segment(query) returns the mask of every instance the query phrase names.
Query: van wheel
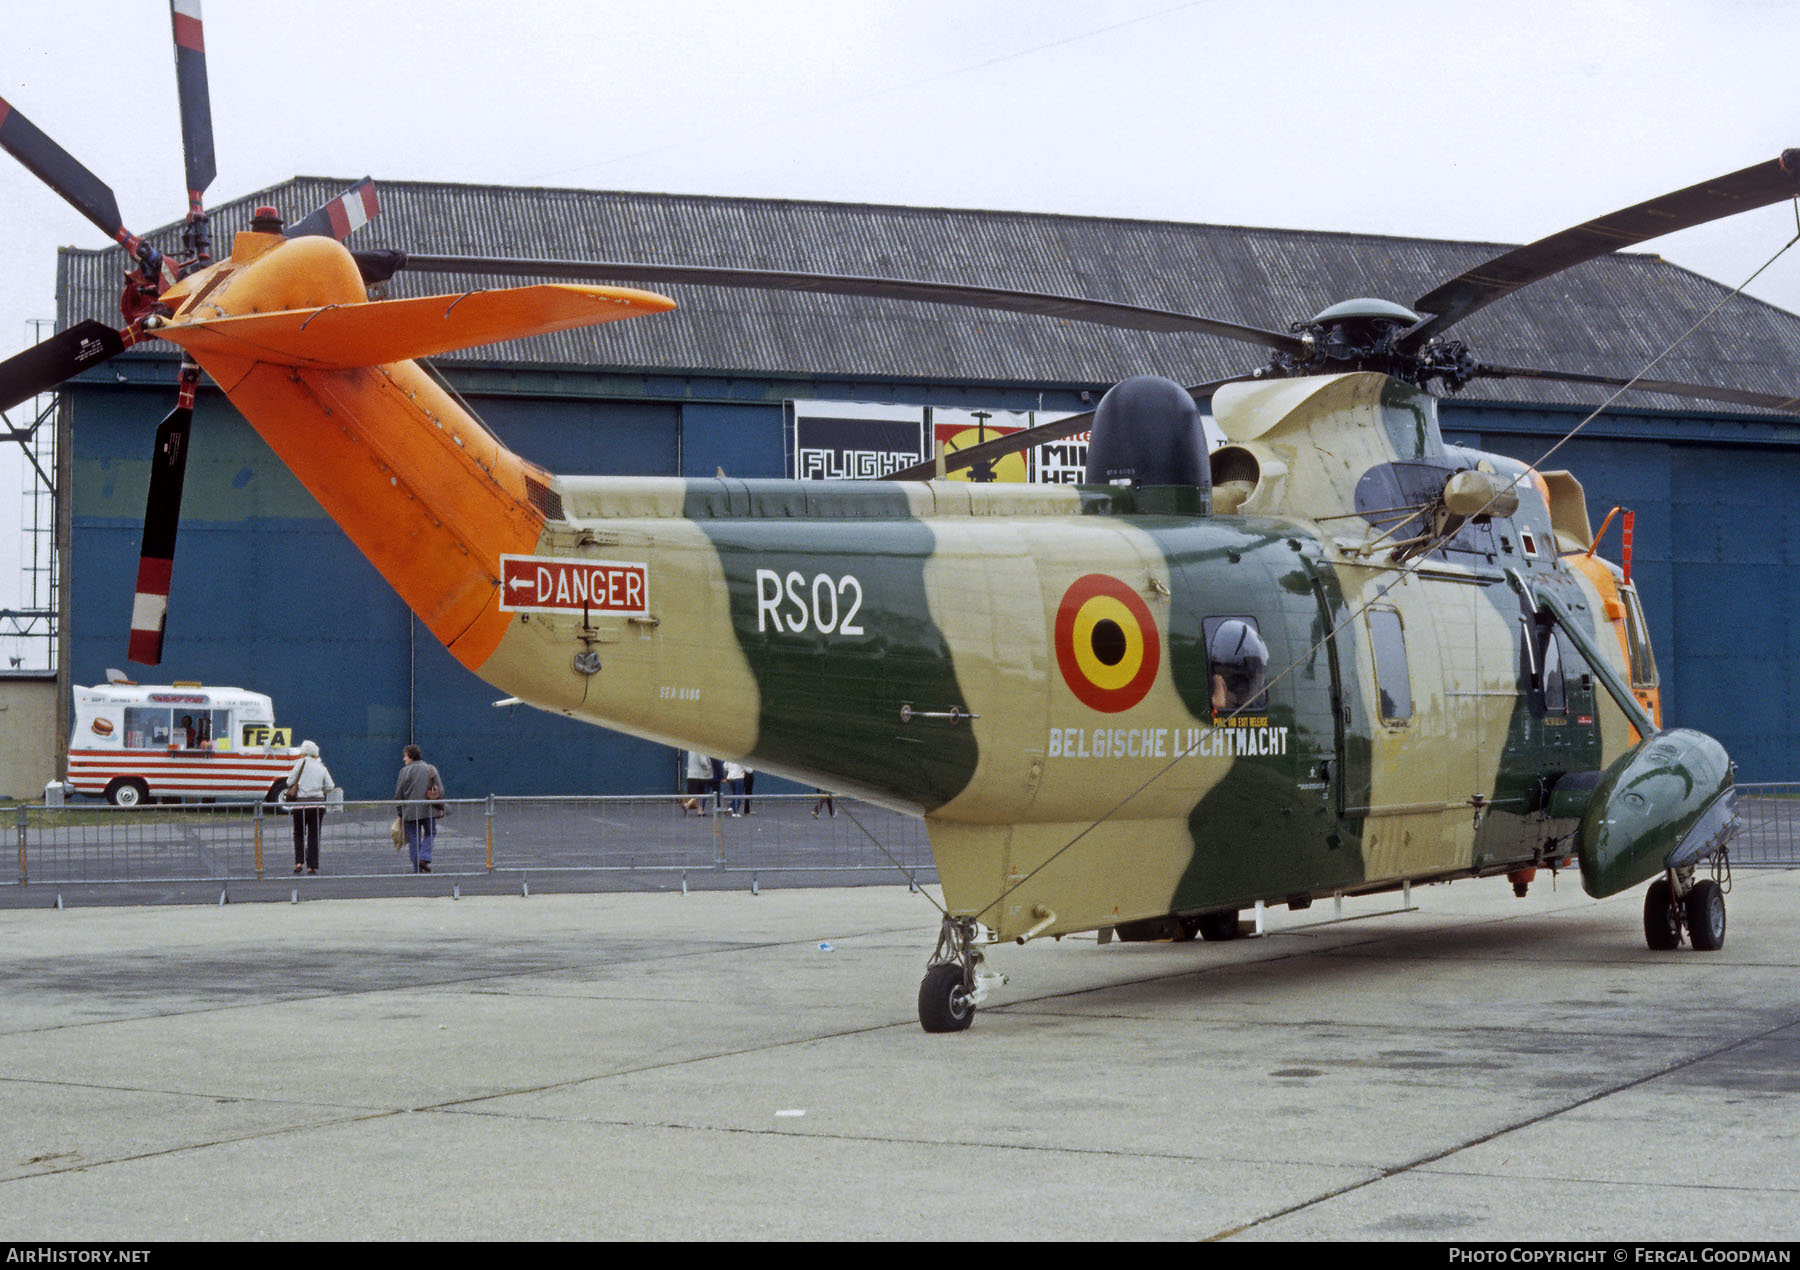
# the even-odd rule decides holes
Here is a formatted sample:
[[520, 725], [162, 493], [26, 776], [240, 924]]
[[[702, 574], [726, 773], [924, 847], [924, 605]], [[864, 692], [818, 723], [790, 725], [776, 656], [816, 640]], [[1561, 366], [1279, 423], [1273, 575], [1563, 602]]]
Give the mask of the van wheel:
[[105, 799], [114, 806], [133, 807], [141, 805], [148, 801], [148, 788], [142, 780], [135, 778], [116, 778], [108, 784], [104, 792]]
[[287, 786], [286, 778], [279, 778], [271, 784], [265, 796], [265, 804], [278, 804]]

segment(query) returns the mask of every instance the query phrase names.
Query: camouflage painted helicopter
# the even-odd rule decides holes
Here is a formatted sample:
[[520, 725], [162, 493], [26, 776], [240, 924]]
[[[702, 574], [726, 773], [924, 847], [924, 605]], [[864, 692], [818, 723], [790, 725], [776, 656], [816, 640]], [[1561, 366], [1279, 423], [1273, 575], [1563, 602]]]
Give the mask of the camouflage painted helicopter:
[[[1234, 938], [1244, 909], [1479, 875], [1527, 882], [1534, 869], [1578, 859], [1585, 889], [1603, 897], [1648, 880], [1644, 930], [1652, 948], [1720, 948], [1726, 931], [1721, 865], [1736, 821], [1731, 762], [1711, 737], [1664, 727], [1639, 596], [1620, 569], [1601, 559], [1576, 478], [1443, 442], [1431, 393], [1488, 374], [1622, 385], [1620, 379], [1483, 365], [1442, 330], [1524, 285], [1617, 248], [1800, 193], [1800, 150], [1779, 159], [1639, 205], [1502, 255], [1414, 302], [1347, 301], [1284, 333], [1127, 305], [938, 283], [637, 264], [353, 254], [330, 236], [294, 236], [270, 209], [214, 264], [196, 191], [179, 279], [144, 261], [118, 344], [153, 335], [185, 349], [183, 413], [201, 367], [454, 656], [485, 680], [535, 706], [668, 744], [699, 749], [925, 817], [942, 884], [944, 921], [918, 995], [926, 1030], [963, 1029], [990, 987], [981, 945], [1102, 929], [1129, 937]], [[411, 358], [672, 308], [667, 298], [626, 287], [567, 282], [417, 299], [369, 301], [366, 286], [399, 268], [794, 289], [993, 307], [1149, 329], [1206, 331], [1273, 350], [1262, 373], [1187, 389], [1158, 377], [1124, 381], [1094, 411], [870, 483], [557, 476], [510, 452]], [[132, 656], [158, 658], [186, 439], [164, 429], [150, 491]], [[927, 479], [1002, 451], [1091, 428], [1087, 482], [1079, 487], [1008, 486]], [[118, 219], [100, 182], [0, 102], [0, 141], [110, 233]], [[0, 366], [0, 400], [19, 400], [91, 364], [74, 344], [52, 342]], [[1722, 388], [1637, 380], [1637, 388], [1795, 412], [1800, 401]], [[174, 0], [177, 46], [194, 50], [197, 4]], [[1207, 454], [1195, 401], [1208, 399], [1227, 444]], [[180, 79], [186, 119], [205, 88], [189, 57]], [[191, 174], [210, 141], [185, 128]]]

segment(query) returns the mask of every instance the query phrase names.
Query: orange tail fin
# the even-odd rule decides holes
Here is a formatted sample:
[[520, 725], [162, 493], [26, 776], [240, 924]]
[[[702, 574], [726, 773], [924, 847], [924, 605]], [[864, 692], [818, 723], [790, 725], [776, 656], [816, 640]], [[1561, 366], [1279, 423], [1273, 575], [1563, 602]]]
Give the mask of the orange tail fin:
[[517, 288], [408, 299], [330, 305], [240, 316], [183, 316], [156, 330], [158, 336], [188, 349], [198, 360], [219, 357], [306, 368], [334, 370], [390, 363], [509, 340], [597, 324], [672, 309], [674, 302], [660, 295], [628, 288], [587, 285], [544, 284]]
[[332, 239], [288, 239], [255, 233], [239, 235], [231, 259], [185, 280], [164, 297], [181, 308], [155, 333], [188, 349], [290, 470], [460, 662], [477, 670], [497, 646], [510, 615], [498, 611], [500, 556], [535, 553], [547, 519], [560, 514], [551, 475], [510, 452], [409, 358], [672, 309], [666, 297], [624, 288], [548, 285], [412, 300], [368, 302], [350, 254]]

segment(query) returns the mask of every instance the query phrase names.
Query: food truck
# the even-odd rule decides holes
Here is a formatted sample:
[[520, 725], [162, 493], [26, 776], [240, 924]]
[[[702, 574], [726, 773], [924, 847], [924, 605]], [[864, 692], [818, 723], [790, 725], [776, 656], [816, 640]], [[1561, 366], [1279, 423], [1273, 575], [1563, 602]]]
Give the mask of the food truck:
[[271, 697], [237, 688], [187, 683], [148, 685], [115, 683], [74, 689], [74, 718], [68, 756], [67, 785], [76, 793], [104, 797], [116, 806], [132, 806], [159, 799], [276, 799], [298, 757], [288, 728], [276, 728]]

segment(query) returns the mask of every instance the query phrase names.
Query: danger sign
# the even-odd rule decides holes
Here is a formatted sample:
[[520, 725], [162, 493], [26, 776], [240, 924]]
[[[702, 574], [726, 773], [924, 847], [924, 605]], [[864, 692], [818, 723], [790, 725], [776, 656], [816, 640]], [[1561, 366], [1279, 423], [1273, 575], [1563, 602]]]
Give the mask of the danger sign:
[[502, 555], [500, 559], [502, 591], [500, 609], [511, 612], [579, 612], [647, 616], [647, 567], [641, 563]]

